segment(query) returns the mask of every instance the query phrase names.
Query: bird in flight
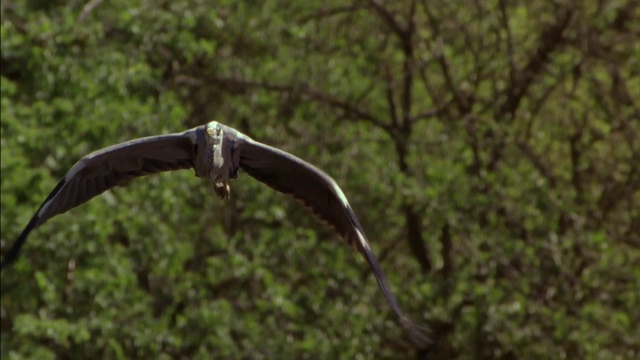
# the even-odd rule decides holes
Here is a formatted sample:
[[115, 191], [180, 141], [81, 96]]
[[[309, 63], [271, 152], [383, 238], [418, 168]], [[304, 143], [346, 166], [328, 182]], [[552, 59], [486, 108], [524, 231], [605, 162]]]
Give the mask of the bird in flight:
[[124, 184], [134, 178], [155, 173], [185, 169], [194, 169], [197, 177], [212, 180], [216, 194], [222, 199], [228, 199], [230, 194], [230, 181], [237, 179], [239, 169], [277, 191], [291, 195], [308, 207], [321, 219], [329, 224], [365, 257], [387, 301], [407, 331], [410, 339], [416, 346], [423, 347], [427, 340], [420, 327], [411, 321], [400, 308], [370, 246], [363, 229], [343, 192], [332, 178], [314, 166], [288, 153], [253, 140], [249, 137], [228, 126], [213, 121], [181, 133], [152, 136], [133, 140], [110, 146], [87, 155], [81, 159], [72, 167], [44, 201], [3, 259], [2, 270], [15, 261], [30, 232], [54, 216], [63, 213], [116, 186]]

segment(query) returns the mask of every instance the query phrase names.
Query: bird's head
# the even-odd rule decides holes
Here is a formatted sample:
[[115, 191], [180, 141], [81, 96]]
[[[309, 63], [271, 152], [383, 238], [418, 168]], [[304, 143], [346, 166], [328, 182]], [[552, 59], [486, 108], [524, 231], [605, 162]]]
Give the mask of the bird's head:
[[224, 132], [221, 125], [216, 121], [212, 121], [207, 123], [205, 127], [207, 143], [208, 147], [214, 148], [217, 145], [221, 144]]

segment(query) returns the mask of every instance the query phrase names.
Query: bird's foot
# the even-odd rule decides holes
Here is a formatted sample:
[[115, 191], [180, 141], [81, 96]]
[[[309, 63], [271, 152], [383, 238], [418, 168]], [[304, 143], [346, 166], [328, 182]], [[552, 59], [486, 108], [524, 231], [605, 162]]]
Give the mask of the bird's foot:
[[215, 183], [214, 185], [214, 189], [216, 193], [219, 198], [225, 200], [229, 199], [230, 195], [230, 188], [229, 184], [225, 182], [220, 182], [222, 183]]

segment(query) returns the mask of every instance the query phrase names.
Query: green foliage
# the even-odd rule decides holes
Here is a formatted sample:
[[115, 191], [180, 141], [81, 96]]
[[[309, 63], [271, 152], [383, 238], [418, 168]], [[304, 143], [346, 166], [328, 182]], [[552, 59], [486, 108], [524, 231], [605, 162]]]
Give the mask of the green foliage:
[[403, 308], [415, 320], [431, 327], [432, 347], [420, 352], [412, 347], [380, 293], [365, 261], [300, 205], [241, 173], [228, 202], [218, 202], [210, 186], [187, 171], [150, 176], [110, 191], [42, 225], [30, 235], [17, 264], [2, 272], [0, 356], [4, 358], [359, 358], [640, 358], [640, 291], [640, 166], [640, 76], [635, 1], [564, 5], [558, 2], [336, 1], [115, 1], [71, 2], [4, 1], [1, 6], [1, 188], [0, 249], [5, 253], [54, 185], [79, 158], [96, 149], [136, 137], [180, 131], [216, 118], [262, 141], [305, 158], [331, 174], [344, 189], [369, 236]]

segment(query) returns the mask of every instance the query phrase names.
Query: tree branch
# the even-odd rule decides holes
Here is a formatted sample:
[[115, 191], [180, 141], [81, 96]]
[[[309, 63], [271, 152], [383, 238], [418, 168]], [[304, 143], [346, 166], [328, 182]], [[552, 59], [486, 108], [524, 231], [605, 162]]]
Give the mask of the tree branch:
[[542, 70], [549, 61], [550, 54], [560, 46], [564, 41], [564, 32], [569, 24], [573, 14], [573, 8], [569, 6], [560, 8], [557, 12], [555, 22], [543, 30], [540, 36], [540, 40], [537, 48], [525, 67], [521, 72], [515, 74], [514, 79], [506, 90], [508, 91], [506, 100], [502, 103], [497, 113], [497, 118], [503, 118], [508, 115], [513, 116], [521, 101], [531, 85], [534, 79]]
[[517, 146], [537, 170], [547, 181], [552, 188], [556, 188], [557, 184], [557, 178], [549, 168], [543, 161], [539, 155], [535, 153], [535, 152], [528, 143], [524, 142], [518, 142]]
[[84, 21], [92, 11], [104, 1], [105, 0], [91, 0], [84, 6], [78, 18], [78, 22], [80, 23], [84, 22]]
[[340, 6], [332, 8], [317, 11], [312, 14], [306, 15], [302, 17], [298, 20], [298, 24], [302, 24], [306, 23], [310, 21], [319, 21], [324, 19], [330, 17], [346, 13], [351, 13], [363, 9], [360, 5], [355, 4], [348, 6]]
[[397, 34], [400, 38], [404, 38], [406, 31], [396, 20], [393, 14], [388, 10], [381, 4], [376, 0], [370, 0], [370, 4], [371, 6], [393, 32]]
[[[297, 93], [310, 99], [327, 105], [333, 108], [341, 110], [346, 114], [354, 118], [368, 122], [384, 130], [390, 134], [393, 133], [391, 126], [372, 114], [344, 100], [338, 98], [332, 95], [320, 92], [305, 85], [300, 86], [292, 85], [275, 84], [262, 81], [255, 81], [236, 78], [227, 78], [217, 77], [207, 79], [207, 82], [212, 83], [222, 84], [226, 86], [234, 86], [244, 88], [256, 88], [274, 92], [292, 92]], [[176, 83], [182, 83], [194, 86], [200, 86], [205, 82], [188, 76], [180, 75], [175, 78]]]
[[387, 101], [389, 105], [389, 109], [390, 117], [395, 127], [399, 126], [400, 122], [399, 122], [397, 110], [395, 102], [395, 98], [393, 88], [393, 76], [389, 68], [389, 65], [385, 66], [386, 86], [386, 91]]

